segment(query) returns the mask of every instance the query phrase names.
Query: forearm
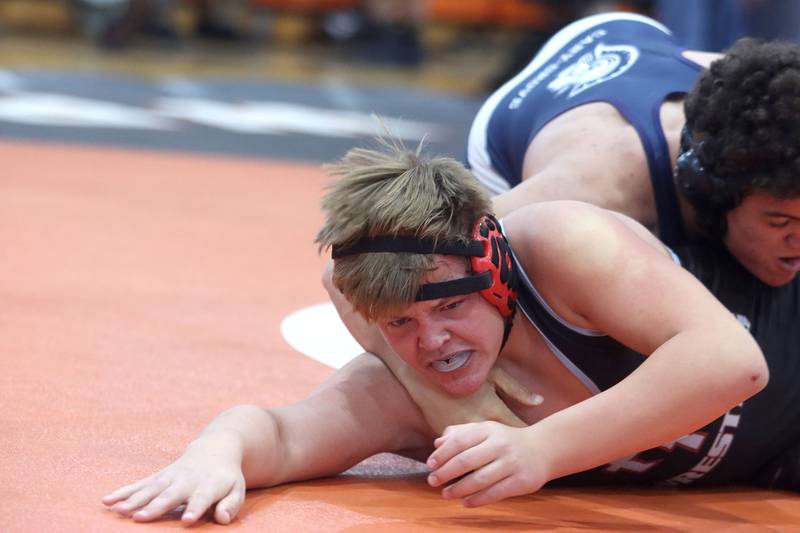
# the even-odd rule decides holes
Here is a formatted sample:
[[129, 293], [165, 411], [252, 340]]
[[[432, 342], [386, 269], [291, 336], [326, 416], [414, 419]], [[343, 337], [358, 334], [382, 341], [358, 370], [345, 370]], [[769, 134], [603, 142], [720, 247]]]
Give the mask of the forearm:
[[[498, 217], [502, 218], [514, 211], [535, 203], [566, 200], [582, 201], [603, 208], [622, 213], [644, 224], [652, 224], [652, 220], [635, 195], [635, 191], [639, 189], [637, 181], [634, 187], [621, 187], [617, 184], [619, 175], [612, 170], [598, 168], [595, 163], [567, 160], [562, 157], [557, 165], [547, 167], [528, 177], [511, 189], [492, 198], [493, 210]], [[644, 185], [649, 187], [649, 181], [642, 175]]]
[[252, 405], [240, 405], [227, 410], [213, 419], [187, 448], [186, 453], [200, 453], [227, 461], [234, 462], [240, 465], [248, 487], [271, 486], [285, 481], [281, 458], [283, 450], [278, 423], [273, 413], [266, 409]]
[[533, 203], [551, 199], [537, 193], [532, 182], [524, 181], [515, 187], [492, 198], [492, 205], [494, 213], [498, 218], [502, 218], [514, 211], [520, 208]]
[[410, 404], [399, 385], [383, 364], [370, 357], [361, 357], [336, 372], [313, 395], [286, 407], [265, 409], [248, 405], [234, 407], [216, 417], [187, 447], [183, 455], [160, 471], [120, 488], [103, 498], [103, 503], [119, 513], [139, 521], [154, 520], [185, 504], [182, 521], [188, 525], [195, 522], [213, 507], [215, 520], [228, 524], [236, 515], [244, 502], [246, 487], [268, 486], [336, 473], [377, 452], [423, 448], [432, 438], [421, 423], [418, 411]]
[[629, 205], [630, 199], [607, 190], [598, 184], [608, 182], [598, 175], [596, 183], [581, 181], [577, 182], [572, 177], [561, 172], [556, 173], [549, 172], [530, 177], [511, 189], [492, 198], [493, 209], [497, 217], [502, 218], [516, 210], [535, 203], [568, 200], [581, 201], [607, 209], [619, 212], [638, 220], [643, 218], [631, 210], [635, 207]]
[[[707, 424], [761, 389], [766, 384], [766, 370], [757, 348], [753, 351], [733, 346], [727, 352], [706, 342], [705, 352], [702, 343], [708, 336], [687, 334], [677, 335], [654, 352], [635, 372], [613, 387], [587, 400], [551, 416], [529, 428], [537, 453], [541, 453], [548, 467], [548, 480], [599, 466], [640, 451], [669, 443]], [[707, 356], [716, 352], [733, 354], [727, 358]]]

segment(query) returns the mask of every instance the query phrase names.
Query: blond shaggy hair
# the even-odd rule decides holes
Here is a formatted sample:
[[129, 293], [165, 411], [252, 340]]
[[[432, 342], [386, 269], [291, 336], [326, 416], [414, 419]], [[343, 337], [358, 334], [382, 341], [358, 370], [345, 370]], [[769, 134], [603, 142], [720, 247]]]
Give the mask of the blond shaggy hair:
[[[413, 152], [407, 149], [396, 138], [379, 139], [379, 147], [375, 150], [360, 148], [350, 150], [340, 161], [327, 166], [329, 173], [338, 179], [330, 185], [322, 200], [325, 222], [316, 239], [321, 250], [334, 246], [346, 246], [363, 237], [410, 235], [441, 241], [469, 242], [475, 222], [482, 216], [491, 212], [489, 197], [468, 169], [454, 159], [443, 157], [426, 158], [421, 154], [422, 144]], [[434, 256], [427, 254], [397, 253], [365, 253], [336, 259], [333, 272], [333, 282], [358, 312], [368, 320], [396, 315], [414, 302], [424, 273], [433, 268]]]

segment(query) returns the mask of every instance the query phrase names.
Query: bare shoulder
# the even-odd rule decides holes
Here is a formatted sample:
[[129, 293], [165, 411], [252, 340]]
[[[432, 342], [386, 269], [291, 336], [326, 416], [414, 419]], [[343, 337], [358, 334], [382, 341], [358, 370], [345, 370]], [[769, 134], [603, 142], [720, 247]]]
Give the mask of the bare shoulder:
[[655, 239], [645, 238], [644, 228], [631, 218], [585, 202], [565, 200], [533, 204], [517, 210], [503, 219], [504, 227], [515, 251], [523, 258], [529, 259], [532, 264], [561, 262], [580, 268], [581, 263], [591, 262], [595, 268], [606, 261], [615, 258], [623, 246], [646, 246], [652, 248], [659, 242]]
[[620, 279], [622, 274], [635, 270], [645, 263], [656, 261], [670, 261], [663, 246], [642, 227], [629, 218], [587, 203], [572, 201], [559, 201], [534, 204], [516, 211], [503, 219], [504, 228], [516, 255], [528, 276], [551, 307], [567, 320], [578, 326], [590, 327], [584, 316], [571, 305], [572, 297], [593, 289], [599, 284]]

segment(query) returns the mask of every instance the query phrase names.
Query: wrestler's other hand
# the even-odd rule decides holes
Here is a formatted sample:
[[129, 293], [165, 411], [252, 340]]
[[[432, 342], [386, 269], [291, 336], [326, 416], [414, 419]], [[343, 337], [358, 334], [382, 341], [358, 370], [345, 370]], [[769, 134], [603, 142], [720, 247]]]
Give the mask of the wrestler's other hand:
[[452, 483], [442, 490], [442, 496], [447, 499], [462, 498], [465, 506], [473, 507], [495, 502], [507, 498], [537, 491], [548, 481], [545, 463], [537, 456], [532, 427], [517, 428], [490, 421], [446, 427], [442, 436], [434, 441], [436, 449], [428, 458], [427, 465], [432, 470], [427, 482], [434, 487]]
[[122, 487], [102, 498], [102, 502], [116, 512], [140, 522], [151, 521], [173, 511], [180, 506], [186, 504], [180, 520], [185, 524], [193, 524], [203, 516], [209, 508], [215, 504], [214, 519], [221, 524], [229, 524], [239, 511], [245, 499], [245, 482], [241, 467], [241, 456], [228, 444], [212, 436], [199, 439], [193, 442], [179, 459], [159, 472], [131, 484]]

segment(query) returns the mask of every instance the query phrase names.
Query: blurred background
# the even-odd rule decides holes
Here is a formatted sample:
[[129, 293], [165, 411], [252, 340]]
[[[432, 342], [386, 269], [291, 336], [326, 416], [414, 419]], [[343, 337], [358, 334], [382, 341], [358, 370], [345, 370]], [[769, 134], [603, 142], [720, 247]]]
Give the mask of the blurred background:
[[461, 159], [468, 126], [482, 99], [525, 64], [550, 35], [574, 19], [597, 12], [613, 10], [635, 11], [663, 20], [689, 47], [719, 51], [744, 34], [795, 39], [800, 22], [796, 0], [630, 0], [626, 1], [524, 0], [0, 0], [0, 137], [44, 139], [240, 155], [322, 161], [339, 157], [346, 149], [378, 131], [373, 113], [383, 116], [395, 134], [411, 142], [426, 135], [435, 150]]

